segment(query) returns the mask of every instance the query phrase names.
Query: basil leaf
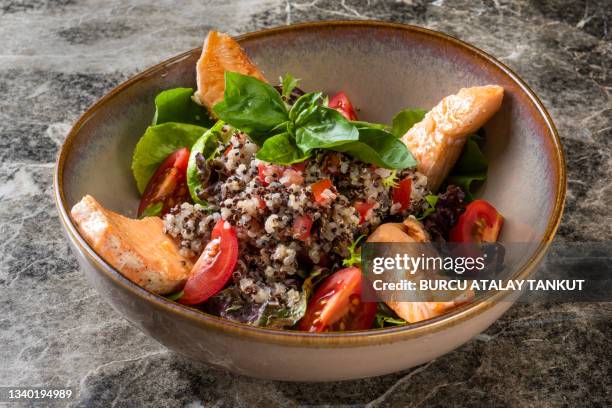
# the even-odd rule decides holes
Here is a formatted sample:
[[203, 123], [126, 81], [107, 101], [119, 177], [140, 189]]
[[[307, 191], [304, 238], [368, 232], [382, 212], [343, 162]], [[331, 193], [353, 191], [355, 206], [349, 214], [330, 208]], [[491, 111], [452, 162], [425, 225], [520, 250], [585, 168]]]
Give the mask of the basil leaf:
[[131, 168], [139, 191], [142, 195], [149, 181], [161, 163], [172, 153], [180, 148], [185, 147], [190, 148], [195, 142], [207, 129], [199, 126], [189, 124], [170, 122], [153, 126], [149, 126], [137, 144], [133, 154]]
[[402, 169], [416, 166], [417, 162], [408, 150], [403, 142], [388, 132], [376, 129], [362, 129], [358, 132], [360, 140], [334, 147], [333, 150], [346, 153], [364, 162], [374, 164], [379, 167], [394, 169]]
[[159, 202], [152, 204], [145, 208], [139, 218], [141, 219], [147, 217], [155, 216], [159, 216], [160, 215], [163, 208], [163, 202], [159, 201]]
[[308, 121], [312, 114], [321, 106], [320, 102], [322, 101], [322, 92], [317, 92], [315, 93], [308, 93], [298, 98], [294, 104], [289, 112], [289, 119], [294, 122], [296, 126], [300, 126], [304, 123]]
[[155, 101], [156, 111], [153, 120], [152, 125], [156, 125], [169, 122], [174, 122], [192, 124], [208, 127], [212, 125], [213, 122], [206, 109], [192, 101], [193, 88], [175, 88], [163, 91], [156, 96]]
[[255, 78], [237, 73], [226, 71], [225, 76], [225, 87], [224, 100], [214, 105], [213, 111], [220, 119], [247, 133], [254, 142], [261, 146], [266, 139], [270, 136], [269, 132], [278, 125], [288, 120], [288, 113], [285, 105], [279, 93], [270, 85]]
[[317, 105], [306, 108], [297, 115], [297, 119], [295, 125], [295, 137], [297, 146], [304, 152], [309, 152], [315, 149], [320, 149], [333, 148], [350, 142], [359, 140], [359, 133], [356, 127], [354, 126], [338, 112], [336, 110]]
[[458, 186], [465, 192], [467, 201], [472, 201], [474, 198], [473, 194], [474, 182], [481, 182], [486, 180], [488, 166], [488, 162], [481, 151], [477, 141], [480, 136], [474, 135], [470, 135], [457, 162], [447, 179], [447, 184], [452, 184]]
[[417, 123], [423, 120], [427, 111], [420, 109], [404, 109], [395, 115], [392, 122], [392, 128], [391, 133], [399, 138], [405, 135], [405, 133]]
[[199, 176], [197, 160], [198, 155], [202, 155], [207, 160], [213, 158], [219, 147], [219, 143], [222, 139], [221, 130], [225, 123], [222, 121], [218, 121], [214, 126], [207, 131], [196, 141], [191, 149], [190, 155], [187, 168], [187, 183], [190, 194], [194, 202], [206, 206], [206, 202], [199, 198], [198, 192], [203, 186]]
[[256, 155], [257, 159], [267, 162], [284, 165], [288, 165], [303, 161], [310, 157], [309, 155], [301, 151], [299, 147], [295, 143], [295, 141], [289, 133], [281, 133], [283, 134], [276, 135], [267, 139], [259, 150]]

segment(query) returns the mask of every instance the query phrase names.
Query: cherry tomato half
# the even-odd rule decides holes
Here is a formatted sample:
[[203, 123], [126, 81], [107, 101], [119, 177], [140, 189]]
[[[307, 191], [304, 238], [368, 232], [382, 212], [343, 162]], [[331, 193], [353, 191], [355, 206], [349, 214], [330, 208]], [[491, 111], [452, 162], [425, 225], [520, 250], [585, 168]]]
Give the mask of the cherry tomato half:
[[139, 218], [147, 208], [158, 203], [163, 203], [161, 215], [166, 213], [177, 204], [187, 201], [189, 197], [189, 193], [186, 181], [186, 171], [190, 153], [188, 148], [181, 148], [170, 154], [162, 163], [151, 178], [144, 191], [138, 210]]
[[329, 100], [328, 107], [332, 108], [336, 110], [342, 114], [346, 119], [351, 120], [357, 120], [357, 116], [350, 101], [347, 96], [344, 92], [340, 92], [335, 95]]
[[355, 267], [349, 267], [336, 272], [324, 280], [313, 296], [308, 305], [306, 313], [299, 325], [300, 330], [312, 332], [356, 330], [369, 329], [372, 325], [376, 312], [377, 306], [376, 302], [363, 302], [362, 297], [362, 282], [364, 278], [359, 268]]
[[375, 205], [376, 204], [369, 202], [355, 202], [353, 206], [356, 209], [360, 216], [359, 225], [363, 224], [366, 220], [372, 208], [373, 209]]
[[228, 222], [220, 219], [215, 226], [211, 234], [211, 239], [193, 267], [183, 290], [184, 294], [178, 301], [183, 304], [192, 305], [202, 303], [220, 291], [229, 280], [236, 265], [238, 257], [238, 242], [235, 228]]
[[456, 225], [451, 229], [449, 234], [451, 242], [460, 242], [464, 243], [473, 242], [477, 243], [486, 242], [496, 242], [503, 224], [504, 219], [501, 215], [491, 204], [484, 200], [480, 199], [472, 202], [467, 206], [465, 212], [460, 216]]
[[393, 189], [392, 196], [393, 203], [398, 203], [402, 206], [399, 209], [400, 213], [410, 207], [410, 203], [411, 194], [412, 186], [412, 181], [410, 178], [406, 178], [398, 183], [398, 186]]

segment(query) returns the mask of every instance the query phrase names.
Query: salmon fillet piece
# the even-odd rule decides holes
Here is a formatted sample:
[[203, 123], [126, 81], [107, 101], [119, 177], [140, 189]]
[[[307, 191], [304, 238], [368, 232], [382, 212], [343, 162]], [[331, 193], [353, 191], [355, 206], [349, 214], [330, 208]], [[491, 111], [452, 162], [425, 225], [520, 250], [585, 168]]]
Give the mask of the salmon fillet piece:
[[182, 288], [186, 281], [192, 267], [191, 261], [181, 255], [175, 242], [163, 232], [163, 221], [157, 217], [148, 217], [138, 220], [128, 218], [104, 208], [91, 196], [87, 195], [71, 209], [72, 218], [82, 235], [94, 250], [116, 269], [133, 282], [146, 289], [159, 294], [169, 294]]
[[267, 82], [265, 78], [261, 72], [249, 58], [246, 53], [235, 40], [226, 34], [215, 31], [210, 31], [204, 43], [201, 56], [197, 62], [196, 68], [197, 82], [197, 90], [194, 96], [197, 101], [211, 112], [213, 106], [224, 98], [225, 84], [224, 75], [226, 71], [230, 71], [254, 77], [262, 81]]
[[429, 189], [435, 193], [458, 159], [468, 136], [475, 132], [487, 122], [499, 109], [501, 105], [504, 91], [502, 87], [493, 85], [476, 87], [463, 88], [456, 94], [445, 97], [432, 110], [427, 113], [422, 121], [414, 125], [402, 138], [408, 148], [418, 162], [417, 170], [427, 176]]
[[[425, 301], [402, 301], [386, 300], [385, 303], [400, 317], [410, 323], [414, 323], [441, 315], [456, 307], [469, 302], [473, 299], [474, 295], [473, 291], [458, 292], [452, 300], [448, 301], [449, 295], [454, 296], [456, 293], [445, 293], [445, 295], [422, 291], [418, 293]], [[421, 223], [413, 217], [409, 217], [402, 223], [388, 223], [380, 225], [368, 238], [366, 242], [389, 242], [422, 243], [430, 241], [430, 236]], [[415, 279], [420, 275], [409, 275], [398, 278], [411, 279]], [[442, 296], [446, 301], [436, 301], [436, 295]], [[431, 280], [436, 277], [430, 276]]]

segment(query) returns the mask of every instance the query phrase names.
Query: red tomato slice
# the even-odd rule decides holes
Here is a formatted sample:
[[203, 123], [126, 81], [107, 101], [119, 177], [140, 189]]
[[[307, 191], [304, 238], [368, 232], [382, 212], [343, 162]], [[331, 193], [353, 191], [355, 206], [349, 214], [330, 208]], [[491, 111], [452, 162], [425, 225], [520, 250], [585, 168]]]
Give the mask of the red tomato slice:
[[235, 228], [230, 225], [228, 221], [219, 220], [215, 226], [211, 234], [211, 239], [200, 256], [193, 268], [183, 290], [184, 294], [179, 300], [180, 304], [193, 305], [202, 303], [217, 293], [223, 288], [230, 278], [237, 262], [238, 256], [238, 242]]
[[323, 281], [308, 304], [306, 314], [299, 324], [299, 330], [314, 332], [356, 330], [369, 329], [372, 325], [376, 312], [376, 302], [362, 302], [362, 283], [363, 277], [359, 267], [349, 267], [336, 272]]
[[399, 210], [400, 212], [406, 210], [410, 205], [410, 201], [412, 185], [412, 181], [410, 178], [406, 178], [398, 183], [398, 186], [393, 189], [392, 199], [394, 203], [399, 203], [401, 206]]
[[351, 120], [357, 120], [357, 116], [350, 101], [344, 92], [340, 92], [335, 95], [329, 100], [328, 107], [332, 108], [336, 110], [342, 114], [346, 119]]
[[181, 148], [169, 155], [162, 163], [151, 178], [144, 191], [138, 210], [139, 218], [147, 208], [160, 202], [164, 203], [163, 204], [161, 215], [166, 214], [172, 207], [189, 199], [189, 193], [186, 181], [186, 171], [190, 153], [188, 148]]
[[375, 203], [367, 202], [355, 202], [354, 204], [354, 208], [356, 209], [360, 216], [359, 224], [361, 225], [365, 222], [368, 215], [371, 210], [375, 205]]
[[330, 189], [333, 185], [331, 179], [323, 179], [316, 182], [311, 185], [311, 190], [313, 194], [315, 201], [320, 204], [325, 204], [327, 200], [323, 195], [324, 190]]
[[268, 184], [265, 180], [265, 171], [266, 165], [263, 163], [259, 163], [258, 166], [258, 177], [260, 182], [263, 186], [267, 186]]
[[491, 204], [484, 200], [480, 199], [472, 202], [467, 206], [465, 212], [460, 216], [456, 225], [451, 229], [449, 234], [451, 242], [460, 242], [464, 243], [473, 242], [477, 243], [486, 242], [496, 242], [503, 224], [504, 219], [501, 215]]
[[313, 223], [313, 221], [311, 217], [307, 215], [299, 216], [295, 219], [293, 225], [293, 237], [298, 240], [305, 241], [310, 235], [311, 228]]

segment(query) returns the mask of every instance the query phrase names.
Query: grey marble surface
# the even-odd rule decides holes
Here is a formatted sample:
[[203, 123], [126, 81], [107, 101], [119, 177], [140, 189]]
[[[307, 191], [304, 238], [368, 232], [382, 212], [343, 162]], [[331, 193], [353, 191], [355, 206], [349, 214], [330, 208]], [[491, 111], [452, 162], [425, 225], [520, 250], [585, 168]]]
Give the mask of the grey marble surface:
[[0, 237], [0, 386], [72, 386], [78, 395], [70, 403], [80, 406], [284, 406], [307, 405], [433, 406], [612, 406], [612, 304], [516, 305], [493, 326], [458, 350], [420, 367], [382, 377], [341, 383], [309, 384], [275, 382], [242, 377], [185, 360], [134, 329], [102, 300], [82, 277], [64, 239], [52, 200], [52, 175], [56, 153], [71, 124], [87, 106], [129, 76], [165, 58], [199, 45], [207, 30], [214, 27], [236, 34], [271, 26], [310, 20], [342, 18], [372, 18], [416, 24], [445, 32], [477, 45], [511, 66], [536, 90], [556, 121], [565, 146], [569, 173], [567, 209], [558, 235], [561, 240], [612, 240], [612, 42], [612, 1], [575, 1], [561, 0], [529, 1], [481, 0], [328, 1], [302, 0], [144, 1], [0, 0]]

